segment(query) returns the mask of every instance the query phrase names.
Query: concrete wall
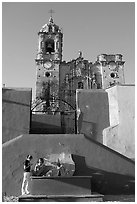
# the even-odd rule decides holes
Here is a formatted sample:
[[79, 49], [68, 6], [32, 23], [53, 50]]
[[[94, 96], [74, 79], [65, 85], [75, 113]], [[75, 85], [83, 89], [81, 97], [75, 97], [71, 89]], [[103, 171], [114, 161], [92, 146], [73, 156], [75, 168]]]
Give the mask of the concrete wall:
[[104, 129], [109, 127], [110, 126], [109, 113], [109, 104], [108, 95], [104, 90], [98, 89], [94, 89], [92, 90], [77, 90], [76, 97], [77, 109], [80, 109], [80, 114], [78, 118], [78, 131], [79, 133], [83, 133], [89, 137], [93, 139], [102, 143], [103, 143], [103, 131]]
[[30, 119], [30, 108], [32, 93], [31, 89], [25, 88], [3, 88], [2, 91], [2, 141], [3, 143], [16, 137], [24, 133], [29, 133]]
[[[127, 176], [131, 176], [130, 179], [134, 177], [135, 173], [135, 167], [134, 162], [115, 152], [99, 143], [98, 143], [87, 137], [81, 134], [76, 134], [78, 135], [73, 134], [43, 135], [38, 135], [28, 134], [26, 135], [22, 135], [18, 137], [3, 144], [2, 149], [3, 164], [2, 169], [2, 193], [6, 192], [9, 195], [21, 195], [21, 187], [23, 176], [23, 163], [25, 159], [26, 155], [31, 154], [33, 157], [33, 164], [36, 164], [37, 159], [41, 157], [45, 157], [51, 154], [59, 154], [63, 152], [68, 154], [72, 154], [72, 158], [75, 163], [75, 175], [82, 176], [87, 176], [92, 175], [93, 172], [97, 173], [98, 172], [105, 172], [112, 173], [111, 177], [114, 178], [113, 182], [110, 180], [111, 185], [114, 185], [115, 179], [117, 188], [121, 185], [121, 180], [116, 175]], [[107, 180], [104, 178], [105, 184]]]
[[135, 113], [135, 109], [134, 105], [135, 101], [135, 94], [134, 92], [135, 86], [123, 85], [125, 86], [115, 86], [106, 90], [77, 90], [77, 109], [81, 111], [78, 121], [78, 127], [79, 133], [83, 133], [95, 140], [102, 143], [116, 151], [130, 158], [135, 158], [135, 131], [134, 133], [135, 127], [134, 121]]
[[[104, 131], [104, 144], [113, 149], [130, 158], [135, 158], [135, 86], [133, 85], [125, 85], [123, 86], [116, 86], [105, 91], [107, 92], [109, 97], [111, 96], [111, 100], [109, 103], [109, 110], [112, 115], [112, 120], [116, 121], [112, 123], [110, 127]], [[113, 104], [115, 100], [118, 105], [117, 109], [112, 109], [112, 104]], [[117, 114], [117, 118], [113, 117]], [[118, 108], [118, 113], [117, 111]]]

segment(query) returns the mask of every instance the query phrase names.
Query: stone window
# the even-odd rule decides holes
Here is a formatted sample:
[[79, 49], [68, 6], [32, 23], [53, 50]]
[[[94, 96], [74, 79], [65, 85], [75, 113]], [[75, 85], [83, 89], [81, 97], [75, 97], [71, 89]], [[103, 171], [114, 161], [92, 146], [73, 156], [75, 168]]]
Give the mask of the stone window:
[[54, 49], [54, 40], [52, 39], [47, 39], [45, 43], [46, 51], [46, 52], [50, 52], [49, 53], [56, 51]]
[[78, 89], [83, 89], [84, 87], [82, 82], [78, 82]]
[[45, 41], [42, 41], [41, 44], [41, 48], [44, 49], [44, 45], [45, 47], [44, 42]]
[[45, 74], [46, 77], [50, 77], [51, 75], [51, 73], [47, 72]]
[[49, 25], [49, 32], [52, 32], [52, 27], [53, 26]]

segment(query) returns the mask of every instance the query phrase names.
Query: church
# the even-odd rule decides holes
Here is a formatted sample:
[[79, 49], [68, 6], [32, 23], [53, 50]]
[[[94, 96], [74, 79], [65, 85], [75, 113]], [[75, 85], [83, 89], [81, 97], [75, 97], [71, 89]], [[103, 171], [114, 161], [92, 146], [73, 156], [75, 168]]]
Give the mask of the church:
[[48, 22], [42, 27], [38, 33], [38, 47], [35, 60], [36, 64], [36, 94], [35, 99], [32, 104], [32, 88], [13, 88], [3, 87], [2, 90], [2, 153], [3, 159], [2, 168], [3, 172], [2, 179], [2, 191], [4, 195], [14, 195], [19, 196], [22, 180], [22, 169], [24, 158], [28, 155], [33, 155], [34, 163], [39, 158], [44, 158], [54, 164], [59, 161], [63, 168], [62, 172], [59, 176], [54, 176], [31, 177], [31, 194], [19, 197], [19, 201], [31, 202], [34, 201], [68, 201], [76, 202], [87, 201], [104, 201], [104, 195], [132, 195], [135, 191], [135, 103], [134, 84], [125, 84], [124, 69], [125, 60], [124, 62], [121, 54], [99, 54], [95, 62], [83, 58], [83, 52], [79, 51], [77, 58], [67, 62], [63, 60], [63, 48], [66, 44], [63, 40], [63, 33], [59, 26], [55, 24], [51, 14]]
[[36, 84], [36, 91], [35, 110], [42, 113], [51, 114], [56, 114], [60, 111], [68, 111], [76, 109], [76, 89], [106, 89], [111, 87], [117, 84], [125, 84], [124, 75], [124, 62], [121, 54], [102, 54], [97, 56], [97, 60], [94, 62], [84, 59], [82, 55], [82, 51], [79, 51], [78, 58], [70, 61], [69, 62], [63, 61], [63, 56], [62, 52], [66, 42], [63, 42], [63, 34], [59, 26], [55, 24], [52, 16], [51, 16], [48, 23], [43, 26], [38, 33], [38, 48], [36, 58], [36, 71], [37, 75]]

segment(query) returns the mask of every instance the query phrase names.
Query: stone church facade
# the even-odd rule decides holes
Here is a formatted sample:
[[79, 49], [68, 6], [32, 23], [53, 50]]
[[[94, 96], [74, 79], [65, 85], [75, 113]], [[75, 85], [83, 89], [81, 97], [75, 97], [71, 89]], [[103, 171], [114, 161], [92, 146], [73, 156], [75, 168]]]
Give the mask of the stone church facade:
[[54, 22], [53, 18], [50, 16], [49, 22], [42, 27], [38, 34], [38, 48], [37, 55], [35, 60], [37, 69], [36, 92], [36, 98], [35, 102], [36, 106], [35, 110], [44, 113], [52, 114], [56, 114], [61, 111], [68, 111], [75, 110], [76, 102], [76, 89], [106, 89], [113, 86], [117, 84], [124, 84], [124, 62], [121, 54], [115, 54], [111, 55], [103, 54], [97, 56], [97, 60], [95, 62], [91, 62], [83, 58], [81, 50], [79, 51], [79, 55], [77, 59], [72, 60], [68, 62], [62, 60], [63, 34], [60, 28]]

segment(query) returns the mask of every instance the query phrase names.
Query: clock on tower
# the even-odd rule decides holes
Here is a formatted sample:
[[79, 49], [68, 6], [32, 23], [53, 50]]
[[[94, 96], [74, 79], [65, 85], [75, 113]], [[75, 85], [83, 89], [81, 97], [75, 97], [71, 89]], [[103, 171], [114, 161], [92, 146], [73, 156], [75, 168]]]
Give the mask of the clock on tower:
[[44, 63], [44, 67], [48, 69], [52, 67], [52, 63], [49, 61], [48, 61]]
[[[36, 100], [42, 100], [43, 102], [37, 109], [44, 111], [48, 109], [52, 112], [52, 110], [54, 106], [54, 110], [59, 107], [59, 102], [55, 99], [59, 98], [59, 67], [62, 60], [62, 43], [63, 35], [59, 27], [55, 24], [53, 19], [51, 15], [48, 23], [44, 25], [38, 34], [39, 40], [38, 48], [38, 52], [36, 58], [37, 73], [36, 90]], [[47, 106], [45, 109], [45, 104], [47, 104]], [[44, 105], [44, 110], [43, 107], [43, 103]], [[47, 84], [46, 86], [44, 85]]]

